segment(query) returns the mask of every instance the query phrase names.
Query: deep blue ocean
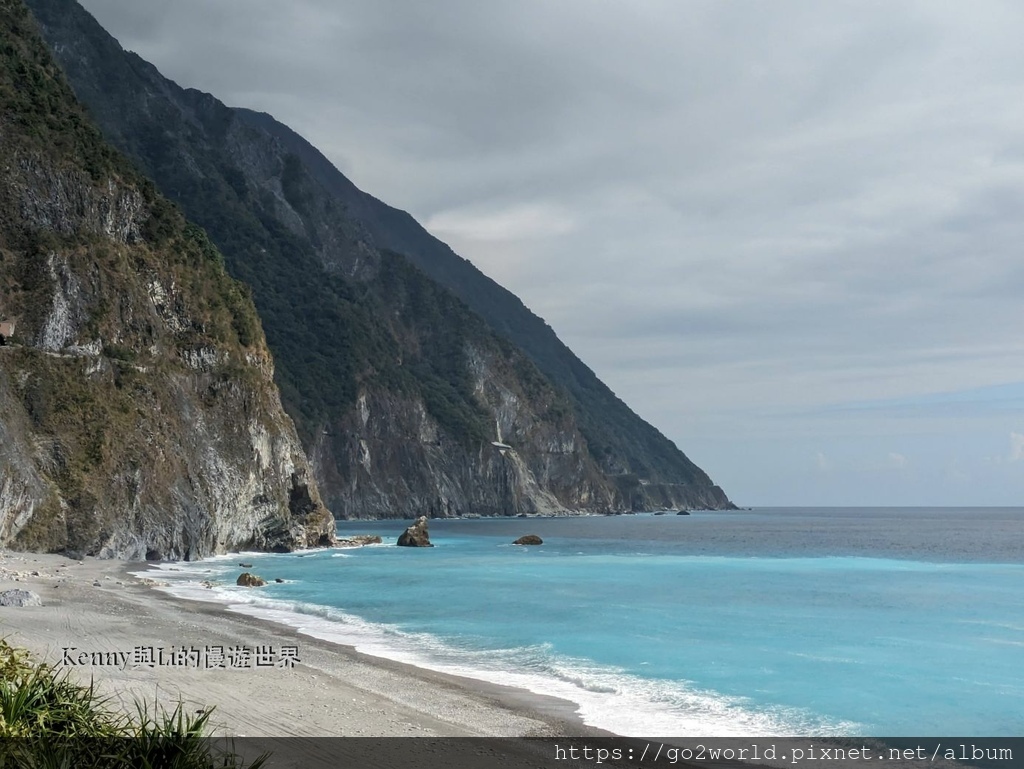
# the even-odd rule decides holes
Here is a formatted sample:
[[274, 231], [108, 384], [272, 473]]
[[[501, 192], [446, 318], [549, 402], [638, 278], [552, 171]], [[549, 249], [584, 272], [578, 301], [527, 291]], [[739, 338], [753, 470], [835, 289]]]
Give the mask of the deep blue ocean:
[[[585, 722], [624, 735], [705, 736], [790, 734], [1014, 736], [1024, 733], [1024, 509], [882, 508], [767, 508], [750, 511], [532, 519], [431, 520], [432, 549], [400, 548], [393, 543], [409, 521], [339, 522], [339, 535], [381, 534], [385, 545], [281, 555], [245, 554], [255, 574], [287, 581], [256, 590], [234, 587], [239, 555], [174, 566], [166, 575], [178, 595], [228, 603], [239, 611], [295, 626], [312, 635], [346, 644], [370, 654], [562, 697], [576, 703]], [[545, 543], [535, 547], [513, 546], [512, 539], [537, 533]], [[221, 582], [212, 591], [193, 585], [200, 578]]]

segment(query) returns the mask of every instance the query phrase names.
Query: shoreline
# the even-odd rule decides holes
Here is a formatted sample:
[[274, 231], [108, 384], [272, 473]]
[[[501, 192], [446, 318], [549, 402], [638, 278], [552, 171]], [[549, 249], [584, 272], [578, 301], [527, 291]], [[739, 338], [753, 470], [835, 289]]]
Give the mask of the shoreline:
[[[341, 765], [392, 766], [431, 756], [452, 769], [491, 767], [506, 769], [527, 765], [557, 769], [561, 764], [551, 752], [551, 741], [574, 740], [639, 752], [655, 744], [584, 725], [572, 701], [357, 652], [353, 647], [303, 634], [297, 628], [229, 610], [226, 604], [181, 598], [156, 588], [161, 572], [152, 564], [87, 558], [80, 562], [61, 556], [0, 550], [0, 592], [14, 588], [36, 592], [43, 606], [0, 607], [0, 638], [26, 649], [61, 672], [69, 668], [60, 664], [65, 648], [74, 647], [72, 654], [129, 654], [135, 646], [169, 647], [220, 645], [297, 645], [299, 662], [293, 668], [203, 669], [197, 666], [96, 664], [88, 661], [69, 667], [72, 679], [87, 685], [92, 681], [111, 709], [135, 716], [138, 702], [153, 716], [154, 704], [169, 713], [181, 701], [187, 715], [213, 708], [209, 737], [244, 738], [235, 746], [250, 760], [268, 749], [274, 754], [267, 769], [317, 769]], [[852, 746], [851, 740], [865, 740], [875, 752], [885, 747], [876, 737], [708, 737], [710, 746], [749, 748], [751, 739], [779, 744], [780, 750], [808, 750]], [[893, 769], [956, 767], [950, 760], [920, 761], [908, 756], [885, 762]], [[725, 764], [791, 769], [792, 759], [767, 757]], [[693, 746], [693, 738], [666, 736], [658, 747]], [[426, 739], [322, 741], [330, 737], [388, 738], [409, 737]], [[538, 740], [495, 740], [488, 738], [549, 738]], [[697, 766], [683, 755], [680, 766]], [[632, 753], [624, 765], [638, 766]]]
[[[137, 702], [171, 711], [180, 699], [190, 712], [213, 707], [214, 735], [235, 737], [416, 736], [447, 737], [612, 736], [609, 732], [586, 726], [576, 713], [576, 703], [522, 689], [434, 671], [358, 652], [354, 648], [306, 635], [285, 625], [231, 611], [226, 605], [180, 598], [157, 588], [160, 573], [149, 564], [87, 558], [80, 562], [58, 555], [0, 551], [0, 591], [18, 588], [39, 594], [43, 606], [0, 607], [0, 636], [85, 683], [92, 679], [114, 708], [134, 714]], [[207, 648], [267, 647], [263, 667], [208, 668]], [[174, 647], [200, 650], [203, 656], [187, 658], [184, 665], [168, 665]], [[164, 664], [146, 665], [148, 647], [165, 650]], [[292, 667], [281, 656], [282, 647], [297, 647], [298, 662]], [[134, 573], [152, 570], [152, 577], [134, 577]]]

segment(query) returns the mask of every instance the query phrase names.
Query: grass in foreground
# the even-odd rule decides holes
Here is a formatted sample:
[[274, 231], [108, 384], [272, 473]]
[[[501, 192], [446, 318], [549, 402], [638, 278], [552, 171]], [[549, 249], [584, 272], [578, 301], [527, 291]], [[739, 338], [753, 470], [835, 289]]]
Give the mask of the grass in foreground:
[[211, 710], [195, 715], [186, 714], [180, 702], [172, 713], [158, 712], [152, 714], [142, 705], [137, 705], [137, 714], [134, 718], [115, 712], [93, 688], [74, 682], [48, 665], [34, 662], [25, 650], [12, 647], [6, 640], [0, 639], [0, 769], [76, 769], [80, 768], [115, 769], [257, 769], [265, 763], [265, 756], [247, 765], [237, 755], [221, 747], [207, 735]]

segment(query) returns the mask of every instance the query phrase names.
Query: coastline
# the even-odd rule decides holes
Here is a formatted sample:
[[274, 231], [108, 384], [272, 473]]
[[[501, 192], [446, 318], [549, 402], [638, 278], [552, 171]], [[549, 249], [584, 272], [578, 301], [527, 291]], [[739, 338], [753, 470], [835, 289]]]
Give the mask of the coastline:
[[[83, 682], [93, 681], [112, 706], [133, 714], [138, 703], [171, 711], [180, 700], [189, 711], [215, 707], [211, 721], [215, 735], [235, 737], [418, 736], [441, 737], [611, 736], [581, 722], [574, 703], [520, 689], [446, 674], [359, 653], [352, 648], [304, 635], [287, 626], [229, 611], [226, 606], [178, 598], [154, 587], [160, 572], [148, 578], [132, 575], [149, 567], [145, 564], [87, 558], [80, 562], [58, 555], [0, 551], [0, 591], [18, 588], [39, 594], [43, 606], [0, 607], [0, 636]], [[262, 666], [218, 667], [207, 660], [206, 649], [244, 647], [267, 650]], [[181, 647], [203, 651], [181, 665], [163, 664]], [[297, 647], [297, 663], [280, 658], [283, 647]], [[154, 648], [154, 665], [142, 662], [147, 654], [148, 647]], [[167, 656], [156, 658], [161, 647]]]
[[[0, 607], [0, 636], [60, 669], [66, 646], [74, 649], [71, 655], [131, 652], [134, 647], [226, 646], [241, 645], [297, 646], [299, 662], [295, 666], [240, 669], [204, 669], [199, 666], [78, 664], [68, 674], [82, 684], [93, 682], [110, 707], [134, 716], [137, 703], [170, 711], [181, 701], [187, 714], [212, 707], [211, 737], [243, 738], [236, 747], [249, 761], [267, 749], [274, 754], [268, 769], [316, 769], [348, 764], [372, 766], [419, 765], [424, 758], [455, 769], [510, 769], [526, 765], [556, 769], [561, 765], [550, 744], [582, 738], [583, 743], [640, 752], [652, 745], [667, 749], [694, 744], [690, 738], [667, 736], [646, 742], [586, 726], [576, 714], [575, 703], [522, 689], [492, 684], [360, 653], [351, 647], [305, 635], [290, 626], [228, 610], [225, 604], [180, 598], [154, 587], [163, 572], [147, 564], [89, 558], [79, 562], [60, 556], [0, 550], [0, 590], [28, 589], [40, 596], [43, 606]], [[875, 758], [886, 745], [873, 738], [762, 737], [753, 742], [779, 747], [781, 758], [750, 759], [757, 765], [791, 769], [793, 761], [781, 752], [796, 750], [850, 749], [867, 743]], [[957, 762], [916, 760], [908, 756], [885, 762], [892, 769], [955, 767]], [[706, 737], [711, 746], [750, 749], [751, 737]], [[409, 737], [426, 739], [320, 741], [322, 737], [394, 738]], [[541, 739], [492, 741], [492, 737]], [[637, 766], [631, 753], [623, 765]], [[725, 766], [747, 766], [750, 761], [742, 760]], [[684, 756], [679, 766], [696, 766]]]

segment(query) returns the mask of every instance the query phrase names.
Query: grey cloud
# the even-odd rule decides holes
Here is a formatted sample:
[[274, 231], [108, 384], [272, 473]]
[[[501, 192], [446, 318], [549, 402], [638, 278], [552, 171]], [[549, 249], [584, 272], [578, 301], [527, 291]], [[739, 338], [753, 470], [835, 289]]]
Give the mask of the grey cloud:
[[[706, 412], [741, 413], [747, 404], [783, 414], [798, 400], [812, 407], [858, 399], [903, 397], [1020, 380], [1019, 300], [1024, 284], [1023, 242], [1024, 126], [1024, 6], [1008, 0], [981, 4], [788, 0], [777, 3], [647, 0], [628, 5], [579, 0], [510, 2], [365, 0], [296, 0], [284, 5], [263, 0], [84, 0], [109, 30], [180, 83], [209, 90], [226, 102], [269, 111], [310, 139], [367, 191], [440, 227], [438, 235], [522, 297], [625, 399], [699, 458], [701, 446], [720, 446], [720, 430], [743, 436], [745, 420], [715, 421]], [[712, 477], [742, 477], [718, 448]], [[904, 452], [878, 438], [873, 457]], [[806, 417], [825, 442], [833, 425]], [[951, 430], [934, 439], [956, 447], [963, 436]], [[882, 435], [883, 421], [865, 418], [864, 430]], [[809, 437], [797, 467], [817, 450]], [[777, 456], [788, 456], [779, 431]]]

